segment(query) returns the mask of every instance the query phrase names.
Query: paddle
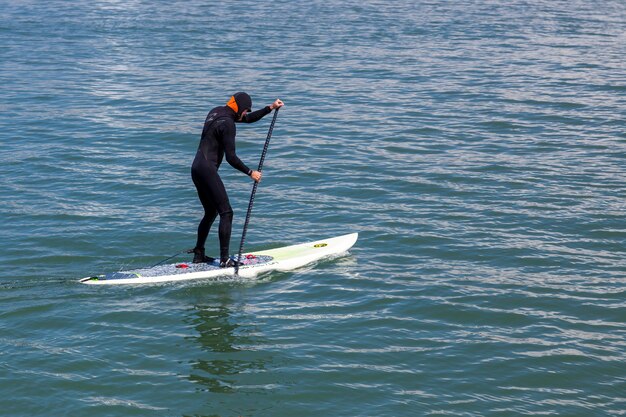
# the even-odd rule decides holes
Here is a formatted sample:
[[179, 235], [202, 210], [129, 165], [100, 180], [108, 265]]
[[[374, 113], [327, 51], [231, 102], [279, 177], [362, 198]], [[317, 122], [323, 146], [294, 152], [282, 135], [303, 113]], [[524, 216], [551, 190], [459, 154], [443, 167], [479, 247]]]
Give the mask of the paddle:
[[[255, 196], [259, 183], [255, 181], [253, 187], [251, 194], [246, 216], [243, 228], [242, 234], [237, 260], [235, 267], [235, 275], [238, 275], [239, 265], [241, 258], [243, 250], [245, 239], [253, 205]], [[277, 107], [274, 112], [274, 114], [267, 136], [258, 167], [257, 171], [262, 172], [263, 163], [267, 152], [270, 140], [277, 116], [279, 107]]]

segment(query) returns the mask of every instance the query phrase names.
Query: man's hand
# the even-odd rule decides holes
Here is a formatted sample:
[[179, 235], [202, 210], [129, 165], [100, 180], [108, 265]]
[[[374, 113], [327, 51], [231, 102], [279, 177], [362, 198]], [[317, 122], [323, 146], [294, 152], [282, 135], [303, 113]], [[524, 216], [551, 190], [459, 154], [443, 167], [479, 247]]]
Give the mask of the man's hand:
[[276, 99], [276, 101], [270, 105], [270, 110], [273, 110], [281, 107], [285, 105], [284, 104], [282, 100], [278, 99]]
[[260, 182], [262, 177], [262, 173], [258, 171], [253, 170], [250, 176], [256, 183]]

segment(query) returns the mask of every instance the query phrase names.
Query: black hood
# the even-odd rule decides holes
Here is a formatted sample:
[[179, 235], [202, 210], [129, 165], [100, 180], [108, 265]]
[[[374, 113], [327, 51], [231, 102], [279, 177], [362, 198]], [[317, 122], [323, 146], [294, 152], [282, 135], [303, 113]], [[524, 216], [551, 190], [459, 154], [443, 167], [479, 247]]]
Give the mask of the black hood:
[[240, 117], [242, 113], [246, 110], [250, 113], [252, 106], [252, 102], [251, 98], [247, 93], [243, 92], [236, 92], [231, 98], [227, 104], [227, 106], [234, 110], [238, 117]]

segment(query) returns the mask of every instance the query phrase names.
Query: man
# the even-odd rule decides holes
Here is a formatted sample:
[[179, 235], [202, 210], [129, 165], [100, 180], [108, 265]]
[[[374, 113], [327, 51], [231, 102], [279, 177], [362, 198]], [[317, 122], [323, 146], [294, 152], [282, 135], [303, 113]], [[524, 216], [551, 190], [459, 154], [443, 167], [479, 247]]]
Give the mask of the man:
[[250, 169], [237, 157], [235, 150], [236, 122], [254, 123], [275, 109], [282, 107], [284, 103], [278, 99], [270, 105], [251, 113], [252, 101], [249, 95], [244, 92], [238, 92], [232, 96], [226, 105], [214, 108], [209, 113], [206, 118], [200, 142], [191, 170], [192, 178], [204, 209], [204, 216], [199, 225], [196, 245], [193, 251], [194, 255], [193, 263], [212, 262], [212, 258], [205, 256], [205, 243], [210, 229], [215, 219], [219, 213], [220, 267], [226, 268], [235, 266], [235, 261], [229, 258], [229, 247], [231, 234], [233, 213], [224, 185], [218, 173], [219, 168], [224, 156], [231, 166], [251, 177], [254, 181], [259, 182], [262, 176], [261, 172]]

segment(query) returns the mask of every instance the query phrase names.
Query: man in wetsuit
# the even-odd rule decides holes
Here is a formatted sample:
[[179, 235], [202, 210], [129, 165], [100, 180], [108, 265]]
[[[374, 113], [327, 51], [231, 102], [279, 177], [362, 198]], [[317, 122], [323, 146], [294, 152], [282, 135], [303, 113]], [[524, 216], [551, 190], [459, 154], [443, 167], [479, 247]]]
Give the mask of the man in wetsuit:
[[251, 177], [254, 181], [259, 182], [262, 176], [261, 172], [250, 169], [237, 157], [235, 150], [236, 122], [251, 123], [259, 120], [273, 110], [283, 106], [283, 102], [278, 99], [270, 105], [251, 113], [252, 101], [249, 95], [244, 92], [238, 92], [232, 96], [226, 105], [214, 108], [209, 113], [206, 118], [200, 142], [191, 170], [192, 178], [204, 209], [204, 215], [198, 227], [197, 241], [194, 250], [193, 263], [212, 262], [212, 258], [205, 256], [205, 243], [210, 229], [215, 219], [219, 214], [220, 267], [235, 267], [235, 261], [229, 258], [229, 247], [231, 234], [233, 213], [224, 185], [218, 173], [219, 168], [224, 156], [231, 166]]

